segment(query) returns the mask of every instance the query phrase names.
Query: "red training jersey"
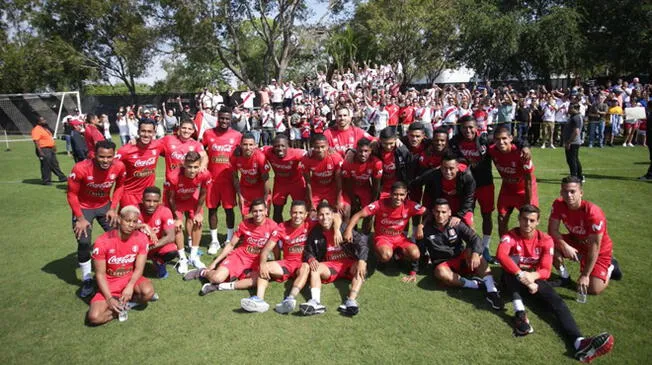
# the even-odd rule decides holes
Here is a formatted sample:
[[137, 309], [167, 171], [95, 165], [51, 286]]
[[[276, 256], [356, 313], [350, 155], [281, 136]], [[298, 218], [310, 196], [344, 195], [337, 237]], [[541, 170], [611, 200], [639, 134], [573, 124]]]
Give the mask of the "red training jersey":
[[84, 128], [84, 133], [83, 133], [88, 153], [87, 156], [88, 159], [93, 159], [95, 155], [95, 144], [99, 141], [105, 140], [104, 135], [99, 131], [97, 127], [91, 124], [87, 123]]
[[366, 193], [369, 193], [372, 187], [371, 183], [371, 179], [380, 179], [383, 175], [383, 164], [381, 160], [374, 156], [370, 156], [368, 160], [363, 163], [356, 160], [343, 162], [342, 171], [342, 178], [351, 178], [353, 182], [354, 192], [362, 190], [366, 190]]
[[180, 168], [180, 169], [173, 171], [166, 181], [165, 184], [166, 189], [174, 192], [175, 205], [178, 211], [181, 206], [185, 209], [195, 209], [198, 202], [201, 188], [207, 189], [212, 183], [212, 178], [209, 172], [205, 171], [198, 174], [193, 178], [187, 177], [184, 173], [184, 168]]
[[107, 279], [122, 277], [132, 274], [135, 269], [135, 264], [137, 255], [147, 255], [148, 237], [143, 233], [135, 230], [126, 240], [122, 240], [118, 230], [113, 230], [103, 234], [97, 238], [94, 244], [92, 254], [92, 260], [106, 261], [106, 271]]
[[567, 242], [575, 247], [584, 256], [587, 252], [587, 246], [584, 241], [591, 235], [603, 234], [600, 244], [600, 248], [599, 255], [606, 254], [611, 255], [613, 244], [611, 239], [607, 231], [607, 225], [606, 218], [601, 208], [590, 202], [583, 200], [579, 208], [575, 210], [570, 210], [562, 198], [557, 198], [553, 203], [550, 218], [562, 222], [576, 242]]
[[[497, 251], [496, 257], [505, 271], [511, 274], [516, 274], [522, 269], [529, 271], [534, 271], [538, 272], [541, 280], [547, 280], [550, 276], [554, 251], [554, 244], [552, 238], [548, 235], [538, 230], [535, 231], [534, 237], [528, 239], [520, 235], [518, 228], [514, 228], [506, 234], [502, 236]], [[512, 259], [512, 256], [519, 256], [519, 261], [518, 266]]]
[[525, 192], [525, 176], [530, 174], [533, 185], [536, 181], [534, 174], [534, 166], [532, 160], [523, 160], [521, 157], [521, 150], [512, 144], [511, 150], [506, 153], [500, 152], [495, 144], [489, 147], [488, 152], [494, 162], [495, 166], [502, 178], [502, 185], [501, 190], [516, 194], [521, 194]]
[[230, 163], [230, 159], [236, 146], [241, 143], [242, 134], [230, 128], [223, 132], [213, 128], [204, 133], [202, 141], [209, 158], [208, 167], [214, 181], [229, 181], [231, 184], [233, 170]]
[[[157, 238], [161, 239], [166, 231], [174, 228], [174, 220], [173, 215], [170, 209], [164, 205], [160, 204], [154, 212], [150, 215], [146, 213], [144, 207], [140, 207], [141, 214], [139, 218], [139, 222], [148, 225], [153, 232], [155, 233]], [[150, 241], [149, 244], [153, 246], [153, 242]]]
[[239, 174], [240, 187], [249, 188], [263, 187], [265, 183], [262, 176], [269, 173], [270, 167], [266, 160], [264, 153], [257, 149], [256, 148], [251, 156], [243, 156], [245, 155], [238, 156], [232, 155], [230, 159], [230, 164]]
[[338, 153], [330, 153], [321, 160], [319, 160], [307, 155], [303, 157], [299, 165], [299, 167], [302, 173], [311, 172], [311, 187], [314, 194], [324, 195], [328, 195], [328, 193], [335, 190], [335, 178], [336, 174], [340, 173], [343, 163], [343, 159]]
[[324, 135], [327, 139], [329, 146], [333, 148], [343, 157], [348, 149], [354, 149], [360, 139], [365, 138], [375, 142], [376, 138], [359, 128], [354, 126], [349, 126], [349, 128], [345, 130], [341, 130], [335, 127], [330, 128], [325, 131]]
[[272, 146], [265, 146], [262, 150], [266, 159], [269, 163], [274, 171], [274, 179], [275, 183], [279, 183], [286, 184], [286, 183], [295, 184], [299, 181], [303, 181], [303, 177], [300, 172], [298, 167], [301, 160], [305, 154], [305, 151], [301, 149], [291, 148], [287, 148], [285, 155], [283, 158], [278, 157], [273, 151]]
[[126, 144], [119, 148], [116, 155], [116, 159], [122, 161], [125, 165], [127, 173], [125, 181], [125, 194], [134, 195], [141, 195], [145, 188], [155, 185], [157, 163], [162, 150], [160, 140], [155, 140], [145, 146]]
[[295, 228], [290, 220], [286, 221], [278, 225], [278, 233], [276, 237], [272, 238], [272, 242], [282, 241], [283, 255], [283, 260], [301, 261], [308, 234], [312, 228], [318, 224], [318, 220], [311, 220], [309, 217], [304, 223]]
[[392, 184], [397, 181], [396, 172], [396, 168], [394, 151], [387, 152], [381, 152], [382, 170], [383, 170], [381, 191], [386, 192], [390, 192]]
[[185, 156], [188, 152], [193, 151], [197, 152], [204, 151], [204, 149], [201, 143], [191, 138], [183, 142], [177, 135], [168, 135], [161, 139], [162, 152], [165, 158], [165, 167], [166, 165], [165, 175], [166, 179], [170, 174], [171, 172], [183, 166]]
[[[77, 217], [82, 216], [82, 209], [95, 209], [100, 208], [111, 202], [111, 208], [116, 209], [123, 194], [126, 171], [124, 164], [120, 161], [114, 160], [110, 167], [105, 170], [97, 166], [94, 160], [87, 159], [74, 165], [72, 171], [68, 177], [68, 184], [67, 199], [73, 213]], [[112, 198], [111, 196], [111, 189], [115, 186]]]
[[270, 239], [278, 239], [278, 225], [272, 220], [268, 218], [265, 218], [261, 225], [256, 225], [251, 217], [249, 218], [239, 224], [238, 229], [234, 235], [234, 239], [240, 239], [240, 246], [236, 249], [249, 256], [258, 256], [262, 250], [262, 249]]
[[374, 231], [377, 236], [397, 236], [402, 235], [404, 230], [412, 216], [421, 215], [426, 212], [426, 208], [415, 202], [407, 199], [403, 204], [398, 207], [393, 208], [391, 198], [386, 198], [374, 202], [368, 205], [363, 209], [366, 214], [375, 216], [374, 225]]

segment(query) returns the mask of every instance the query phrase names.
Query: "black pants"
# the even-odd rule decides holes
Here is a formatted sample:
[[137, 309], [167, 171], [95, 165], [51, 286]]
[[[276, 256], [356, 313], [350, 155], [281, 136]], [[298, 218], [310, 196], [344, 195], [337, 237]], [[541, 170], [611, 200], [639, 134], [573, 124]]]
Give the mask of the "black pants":
[[569, 167], [570, 175], [583, 179], [584, 177], [581, 164], [579, 158], [579, 152], [580, 144], [571, 144], [569, 149], [565, 149], [565, 154], [567, 163]]
[[[82, 213], [84, 217], [90, 224], [89, 228], [87, 230], [85, 236], [83, 233], [77, 241], [78, 245], [78, 263], [88, 262], [91, 258], [91, 238], [93, 222], [96, 219], [105, 232], [112, 229], [106, 215], [112, 204], [108, 202], [105, 206], [94, 209], [82, 209]], [[74, 228], [77, 219], [73, 214], [72, 221], [72, 227]]]
[[651, 144], [649, 140], [647, 144], [649, 154], [650, 164], [646, 176], [651, 177], [652, 177], [652, 142]]
[[42, 182], [46, 184], [51, 182], [51, 173], [54, 172], [58, 176], [59, 180], [65, 180], [66, 176], [61, 170], [53, 148], [41, 148], [41, 151], [44, 157], [39, 156], [38, 150], [36, 150], [36, 154], [40, 161], [40, 166]]
[[542, 301], [546, 304], [561, 323], [563, 333], [569, 341], [573, 341], [582, 335], [569, 309], [563, 300], [550, 285], [547, 281], [541, 280], [537, 280], [538, 290], [535, 294], [530, 294], [526, 286], [519, 282], [515, 275], [503, 273], [502, 277], [503, 291], [504, 298], [507, 298], [511, 296], [512, 300], [521, 299], [521, 301], [523, 296], [528, 297], [533, 297]]

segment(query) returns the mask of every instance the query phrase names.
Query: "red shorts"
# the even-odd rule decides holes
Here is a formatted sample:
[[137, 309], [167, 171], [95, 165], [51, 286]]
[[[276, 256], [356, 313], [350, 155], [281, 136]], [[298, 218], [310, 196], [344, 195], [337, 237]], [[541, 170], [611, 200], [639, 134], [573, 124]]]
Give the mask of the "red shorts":
[[[264, 198], [265, 194], [264, 185], [259, 187], [240, 187], [241, 191], [242, 198], [241, 205], [241, 211], [244, 216], [248, 215], [250, 210], [250, 206], [252, 202], [256, 199]], [[266, 201], [266, 203], [269, 207], [269, 202]]]
[[474, 215], [472, 211], [465, 213], [463, 217], [462, 216], [462, 221], [468, 226], [471, 228], [473, 228], [474, 221], [473, 220]]
[[282, 206], [286, 204], [287, 198], [290, 195], [293, 201], [301, 200], [305, 200], [306, 195], [306, 191], [305, 182], [302, 178], [300, 181], [289, 183], [291, 182], [281, 181], [282, 182], [275, 181], [274, 186], [272, 200], [273, 205]]
[[526, 204], [531, 204], [537, 206], [537, 208], [539, 204], [537, 191], [536, 186], [534, 184], [532, 194], [531, 201], [526, 201], [525, 197], [525, 193], [516, 194], [512, 193], [508, 193], [501, 189], [500, 193], [499, 193], [497, 206], [499, 215], [505, 215], [511, 209], [520, 209], [520, 207]]
[[399, 248], [404, 250], [410, 247], [414, 246], [416, 247], [415, 243], [411, 242], [408, 238], [401, 234], [397, 236], [375, 236], [374, 238], [375, 242], [375, 246], [378, 248], [385, 246], [390, 247], [393, 251]]
[[138, 207], [142, 200], [142, 192], [139, 194], [123, 194], [123, 195], [120, 201], [120, 208], [122, 208], [131, 205]]
[[[188, 215], [190, 219], [194, 218], [196, 211], [195, 211], [197, 203], [196, 201], [192, 200], [193, 201], [183, 202], [180, 204], [176, 204], [176, 206], [175, 217], [182, 216], [183, 216], [183, 213], [188, 213]], [[203, 208], [198, 212], [203, 214]]]
[[259, 264], [259, 257], [246, 254], [240, 250], [236, 250], [230, 254], [220, 263], [219, 267], [223, 267], [229, 270], [229, 276], [230, 280], [236, 279], [241, 280], [247, 278], [252, 277], [252, 272], [257, 271]]
[[494, 185], [494, 184], [477, 187], [475, 193], [476, 199], [480, 205], [480, 209], [482, 214], [492, 213], [495, 209], [495, 202]]
[[323, 284], [331, 283], [338, 279], [343, 278], [348, 280], [352, 280], [354, 276], [351, 271], [352, 267], [357, 261], [353, 259], [345, 258], [345, 259], [334, 261], [327, 261], [322, 263], [327, 266], [330, 271], [330, 276], [326, 279], [321, 280]]
[[159, 257], [161, 257], [171, 252], [175, 252], [177, 251], [177, 247], [175, 243], [169, 243], [165, 245], [154, 250], [149, 250], [147, 254], [148, 259], [154, 260], [155, 259]]
[[274, 261], [283, 269], [283, 275], [280, 277], [274, 279], [275, 281], [280, 282], [284, 282], [293, 277], [295, 277], [297, 272], [300, 268], [302, 264], [302, 260], [287, 260], [283, 259], [283, 260]]
[[[129, 282], [132, 276], [133, 275], [124, 275], [126, 276], [112, 278], [107, 276], [107, 280], [111, 294], [111, 296], [118, 297], [122, 296], [122, 292]], [[97, 292], [93, 298], [91, 299], [90, 303], [98, 302], [107, 300], [101, 292]], [[134, 287], [146, 282], [150, 282], [151, 281], [143, 276], [141, 276], [135, 283]]]
[[225, 209], [229, 209], [233, 208], [236, 204], [235, 189], [234, 189], [232, 180], [223, 180], [221, 181], [214, 181], [208, 187], [206, 202], [206, 206], [210, 209], [218, 208], [220, 205]]
[[312, 208], [316, 208], [322, 200], [326, 200], [331, 206], [335, 208], [338, 202], [336, 196], [335, 192], [333, 189], [332, 193], [327, 194], [321, 193], [317, 193], [313, 191], [312, 196]]
[[465, 250], [459, 255], [439, 264], [436, 266], [441, 266], [448, 267], [454, 272], [462, 276], [468, 276], [474, 274], [466, 264], [467, 255]]
[[[612, 254], [599, 254], [593, 269], [589, 276], [598, 278], [606, 282], [608, 278], [608, 270], [611, 264], [612, 258]], [[563, 234], [562, 237], [565, 241], [575, 248], [579, 248], [577, 247], [580, 246], [574, 238], [574, 237], [569, 234]], [[582, 255], [580, 259], [580, 271], [583, 271], [586, 263], [586, 255]]]

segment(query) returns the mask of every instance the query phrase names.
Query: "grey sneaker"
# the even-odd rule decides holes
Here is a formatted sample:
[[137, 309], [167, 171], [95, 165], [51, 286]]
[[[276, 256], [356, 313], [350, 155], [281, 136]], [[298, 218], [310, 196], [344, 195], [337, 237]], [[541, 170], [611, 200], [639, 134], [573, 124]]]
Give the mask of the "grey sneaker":
[[359, 313], [359, 307], [357, 301], [353, 299], [345, 299], [347, 300], [338, 307], [338, 311], [346, 315], [353, 316]]
[[306, 316], [325, 313], [324, 312], [326, 311], [326, 306], [322, 305], [313, 299], [311, 299], [306, 303], [304, 303], [300, 305], [300, 310], [303, 315]]
[[296, 299], [287, 297], [280, 303], [275, 306], [275, 311], [282, 314], [286, 314], [290, 313], [294, 311], [296, 307]]
[[268, 311], [269, 307], [269, 304], [259, 297], [255, 296], [251, 296], [253, 297], [241, 299], [241, 308], [248, 312], [255, 312], [262, 313]]
[[200, 278], [205, 269], [200, 269], [198, 268], [187, 272], [183, 277], [183, 280], [186, 281], [194, 280]]
[[83, 281], [81, 289], [79, 295], [82, 298], [86, 298], [90, 296], [94, 293], [94, 288], [93, 281], [92, 279], [88, 279]]
[[202, 287], [199, 294], [200, 296], [204, 296], [208, 294], [218, 290], [218, 285], [216, 284], [207, 283], [202, 286]]

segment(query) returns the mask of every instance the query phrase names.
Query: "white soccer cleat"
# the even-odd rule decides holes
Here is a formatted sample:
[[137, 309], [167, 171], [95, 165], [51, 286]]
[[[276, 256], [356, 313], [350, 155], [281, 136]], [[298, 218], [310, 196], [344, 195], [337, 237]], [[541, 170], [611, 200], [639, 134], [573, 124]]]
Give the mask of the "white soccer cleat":
[[190, 258], [189, 263], [198, 269], [202, 269], [206, 268], [205, 264], [200, 260], [199, 256], [195, 256], [195, 257]]
[[210, 255], [216, 255], [220, 248], [220, 244], [218, 241], [214, 241], [210, 243], [207, 253]]
[[268, 311], [270, 305], [262, 299], [256, 296], [253, 296], [249, 298], [245, 298], [241, 299], [241, 306], [245, 311], [250, 312], [255, 312], [262, 313]]
[[188, 260], [186, 259], [182, 259], [178, 261], [176, 265], [176, 269], [179, 274], [184, 275], [189, 271], [188, 268]]

